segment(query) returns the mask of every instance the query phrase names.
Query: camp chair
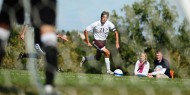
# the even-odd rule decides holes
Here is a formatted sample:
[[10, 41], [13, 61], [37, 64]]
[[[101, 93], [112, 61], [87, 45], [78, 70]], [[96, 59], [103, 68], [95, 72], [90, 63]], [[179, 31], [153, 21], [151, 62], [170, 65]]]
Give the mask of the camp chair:
[[174, 76], [174, 70], [170, 70], [170, 74], [173, 80]]

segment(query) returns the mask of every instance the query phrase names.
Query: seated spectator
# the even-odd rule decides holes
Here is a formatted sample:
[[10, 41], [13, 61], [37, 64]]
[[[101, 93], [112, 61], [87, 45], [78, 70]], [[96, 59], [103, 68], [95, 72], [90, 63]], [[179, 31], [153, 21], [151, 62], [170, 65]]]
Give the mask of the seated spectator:
[[157, 78], [170, 78], [165, 74], [166, 68], [162, 68], [162, 66], [161, 65], [157, 65], [155, 69], [154, 68], [154, 72], [148, 74], [148, 77], [152, 77], [155, 76]]
[[148, 61], [147, 60], [147, 56], [145, 52], [142, 52], [140, 56], [140, 57], [139, 61], [138, 59], [136, 63], [134, 72], [135, 76], [147, 76], [148, 74], [148, 73], [150, 66]]
[[161, 65], [163, 69], [164, 67], [166, 70], [164, 74], [168, 76], [170, 79], [171, 77], [170, 72], [170, 68], [169, 63], [167, 59], [163, 58], [162, 52], [158, 50], [156, 53], [156, 59], [154, 61], [154, 68], [156, 68], [156, 66]]

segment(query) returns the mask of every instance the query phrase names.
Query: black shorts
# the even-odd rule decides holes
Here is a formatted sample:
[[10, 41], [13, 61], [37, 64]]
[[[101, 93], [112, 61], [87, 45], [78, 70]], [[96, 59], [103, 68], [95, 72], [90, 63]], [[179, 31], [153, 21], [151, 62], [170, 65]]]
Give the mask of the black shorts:
[[[32, 25], [35, 27], [40, 27], [40, 25], [44, 24], [55, 25], [56, 13], [56, 0], [30, 0], [31, 10], [30, 9], [31, 19]], [[2, 11], [1, 9], [0, 16], [0, 25], [5, 24], [7, 24], [9, 26], [14, 23], [23, 24], [25, 19], [25, 15], [24, 15], [26, 11], [25, 12], [23, 1], [26, 1], [24, 0], [3, 0]]]
[[0, 12], [0, 24], [2, 24], [2, 23], [6, 24], [10, 26], [11, 22], [12, 23], [11, 21], [19, 23], [23, 23], [24, 21], [24, 10], [23, 3], [20, 3], [20, 0], [3, 0], [3, 3], [1, 7], [2, 8]]
[[94, 38], [93, 42], [93, 46], [97, 49], [102, 51], [102, 48], [104, 48], [106, 43], [106, 40], [95, 40]]

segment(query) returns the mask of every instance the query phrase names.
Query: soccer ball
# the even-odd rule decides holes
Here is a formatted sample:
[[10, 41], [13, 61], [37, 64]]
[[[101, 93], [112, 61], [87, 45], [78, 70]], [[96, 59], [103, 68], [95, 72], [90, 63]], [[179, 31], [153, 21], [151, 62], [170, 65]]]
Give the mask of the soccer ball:
[[123, 76], [123, 73], [121, 69], [117, 69], [114, 71], [114, 75], [117, 76]]

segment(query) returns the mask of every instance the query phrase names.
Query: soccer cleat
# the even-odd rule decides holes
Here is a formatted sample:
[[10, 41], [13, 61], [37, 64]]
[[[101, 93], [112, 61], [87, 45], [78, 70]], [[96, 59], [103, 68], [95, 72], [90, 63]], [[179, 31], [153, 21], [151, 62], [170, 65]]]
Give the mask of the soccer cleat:
[[17, 60], [17, 61], [21, 59], [22, 59], [24, 54], [21, 52], [18, 57]]
[[111, 71], [112, 70], [107, 70], [107, 74], [113, 75], [115, 73]]
[[80, 67], [82, 67], [82, 66], [86, 61], [86, 59], [83, 55], [81, 62], [80, 63]]

